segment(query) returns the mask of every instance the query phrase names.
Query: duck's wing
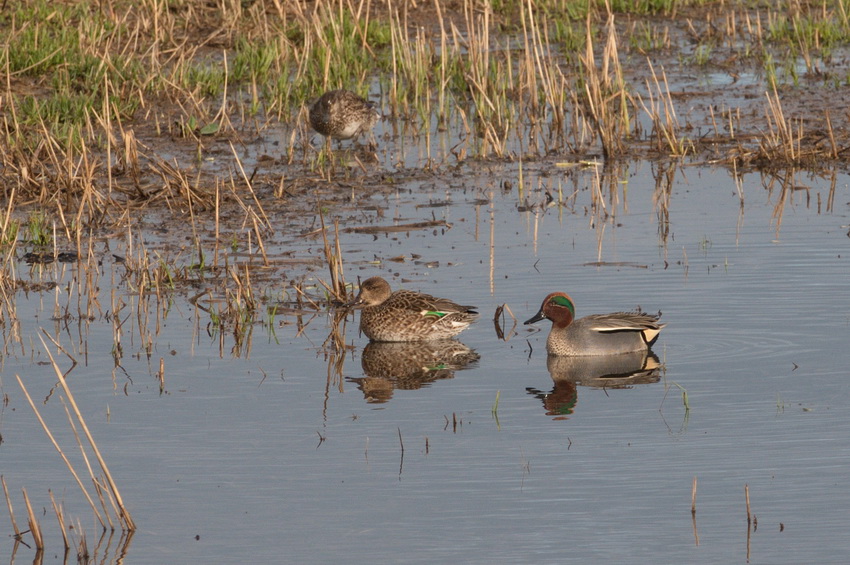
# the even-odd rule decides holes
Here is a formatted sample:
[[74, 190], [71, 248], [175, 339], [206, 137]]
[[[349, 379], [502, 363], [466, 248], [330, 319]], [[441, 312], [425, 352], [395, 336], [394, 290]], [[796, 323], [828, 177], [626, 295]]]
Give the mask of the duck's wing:
[[660, 332], [665, 325], [658, 322], [660, 315], [653, 315], [642, 312], [615, 312], [617, 313], [589, 315], [583, 318], [588, 328], [594, 331], [601, 332], [635, 331], [644, 332], [649, 341]]
[[403, 304], [406, 309], [418, 311], [425, 315], [433, 315], [441, 317], [453, 313], [460, 313], [473, 315], [477, 314], [475, 306], [460, 305], [448, 299], [435, 297], [427, 294], [404, 290], [401, 290], [394, 293], [392, 297], [393, 301], [399, 301], [399, 304]]

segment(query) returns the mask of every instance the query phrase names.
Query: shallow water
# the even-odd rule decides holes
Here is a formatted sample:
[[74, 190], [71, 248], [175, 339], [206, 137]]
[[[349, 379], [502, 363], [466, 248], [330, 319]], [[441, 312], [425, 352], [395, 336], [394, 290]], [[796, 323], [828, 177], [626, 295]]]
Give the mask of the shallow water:
[[[36, 508], [49, 507], [49, 488], [87, 533], [90, 550], [99, 534], [87, 505], [27, 404], [13, 375], [20, 374], [46, 420], [75, 458], [58, 391], [46, 399], [56, 381], [37, 336], [41, 327], [61, 341], [79, 362], [68, 381], [139, 529], [126, 550], [126, 563], [294, 562], [501, 563], [534, 562], [772, 563], [835, 562], [850, 551], [846, 538], [850, 423], [848, 268], [848, 176], [823, 179], [798, 174], [791, 192], [754, 173], [742, 179], [743, 207], [734, 181], [726, 171], [697, 165], [666, 173], [641, 162], [614, 173], [539, 163], [524, 170], [525, 191], [518, 195], [518, 169], [514, 163], [490, 162], [429, 180], [410, 182], [364, 199], [385, 212], [381, 219], [363, 205], [359, 222], [382, 225], [444, 218], [452, 227], [379, 235], [341, 232], [347, 279], [383, 275], [390, 283], [479, 305], [483, 318], [458, 339], [481, 357], [476, 363], [426, 382], [404, 383], [378, 397], [363, 391], [365, 339], [356, 332], [356, 316], [345, 321], [346, 342], [353, 345], [339, 369], [322, 345], [332, 328], [330, 315], [313, 318], [301, 331], [294, 316], [278, 316], [272, 333], [259, 325], [234, 356], [232, 336], [208, 335], [209, 316], [175, 297], [146, 356], [132, 293], [118, 286], [127, 301], [122, 368], [114, 369], [112, 327], [101, 307], [91, 324], [53, 321], [55, 303], [76, 311], [80, 297], [65, 286], [79, 280], [73, 264], [49, 266], [41, 276], [22, 265], [20, 275], [60, 280], [59, 290], [16, 294], [21, 340], [10, 340], [3, 359], [0, 459], [21, 522], [20, 488], [25, 487]], [[546, 325], [523, 327], [548, 291], [569, 291], [580, 315], [640, 307], [652, 313], [660, 309], [667, 326], [653, 349], [664, 367], [654, 377], [607, 388], [552, 382], [545, 353]], [[491, 318], [506, 303], [519, 323], [504, 341], [498, 338]], [[51, 509], [41, 519], [50, 555], [62, 553]], [[315, 240], [292, 239], [275, 252], [318, 253]], [[121, 267], [105, 259], [98, 282], [104, 296]], [[667, 225], [659, 225], [658, 197], [669, 190]], [[758, 526], [748, 530], [744, 485]], [[698, 479], [695, 521], [690, 512], [693, 477]], [[161, 357], [165, 368], [164, 393], [156, 377]], [[31, 560], [31, 549], [18, 548], [16, 562]], [[591, 185], [601, 176], [601, 200], [594, 200]], [[64, 370], [71, 364], [51, 348]], [[546, 189], [556, 202], [546, 208]], [[114, 542], [99, 555], [118, 551]]]

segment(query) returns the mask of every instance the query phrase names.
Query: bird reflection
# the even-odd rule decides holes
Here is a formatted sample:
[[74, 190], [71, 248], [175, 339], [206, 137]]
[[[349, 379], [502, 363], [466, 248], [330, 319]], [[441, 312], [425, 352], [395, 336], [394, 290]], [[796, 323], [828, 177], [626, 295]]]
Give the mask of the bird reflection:
[[577, 385], [594, 388], [621, 389], [632, 388], [633, 385], [654, 383], [660, 380], [660, 362], [652, 352], [643, 351], [624, 354], [603, 356], [547, 356], [547, 366], [554, 385], [552, 391], [547, 393], [530, 387], [525, 390], [542, 401], [548, 415], [553, 416], [557, 419], [567, 419], [574, 412], [578, 399]]
[[411, 390], [420, 388], [436, 380], [453, 378], [456, 371], [474, 367], [480, 356], [474, 350], [455, 340], [440, 340], [417, 342], [371, 342], [364, 348], [361, 358], [362, 367], [365, 377], [347, 379], [357, 384], [368, 403], [382, 403], [391, 399], [395, 389]]

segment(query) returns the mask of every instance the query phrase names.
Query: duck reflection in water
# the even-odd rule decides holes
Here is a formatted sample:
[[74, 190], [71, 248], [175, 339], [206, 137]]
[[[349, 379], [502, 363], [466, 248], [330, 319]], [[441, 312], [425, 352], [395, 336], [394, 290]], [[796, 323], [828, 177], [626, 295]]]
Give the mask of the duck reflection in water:
[[547, 415], [553, 416], [557, 419], [567, 419], [574, 412], [578, 399], [577, 385], [594, 388], [615, 389], [627, 389], [639, 384], [648, 384], [660, 381], [660, 361], [651, 351], [639, 351], [625, 354], [602, 356], [561, 356], [549, 355], [547, 359], [547, 367], [554, 384], [552, 391], [547, 393], [530, 387], [525, 390], [530, 394], [542, 400]]
[[434, 381], [453, 378], [456, 371], [475, 367], [480, 356], [472, 349], [453, 339], [420, 342], [371, 342], [364, 348], [361, 358], [362, 367], [365, 377], [347, 379], [357, 384], [368, 403], [382, 403], [391, 399], [395, 389], [411, 390], [418, 389]]

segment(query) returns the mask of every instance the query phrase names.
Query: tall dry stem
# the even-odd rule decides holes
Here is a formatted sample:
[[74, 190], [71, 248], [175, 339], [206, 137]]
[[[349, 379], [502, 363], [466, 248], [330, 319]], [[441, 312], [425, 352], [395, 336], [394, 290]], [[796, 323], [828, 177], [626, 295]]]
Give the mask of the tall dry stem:
[[590, 14], [586, 20], [586, 43], [584, 55], [580, 57], [585, 80], [585, 100], [590, 118], [601, 142], [604, 156], [608, 159], [616, 158], [624, 152], [624, 137], [628, 134], [631, 121], [629, 110], [629, 97], [619, 60], [616, 29], [614, 23], [614, 14], [609, 12], [606, 27], [607, 40], [601, 59], [601, 67], [597, 68], [594, 49]]
[[28, 524], [30, 532], [33, 538], [36, 549], [40, 550], [44, 550], [44, 543], [40, 525], [32, 508], [26, 489], [24, 487], [22, 490], [28, 517]]

